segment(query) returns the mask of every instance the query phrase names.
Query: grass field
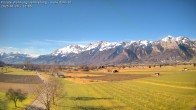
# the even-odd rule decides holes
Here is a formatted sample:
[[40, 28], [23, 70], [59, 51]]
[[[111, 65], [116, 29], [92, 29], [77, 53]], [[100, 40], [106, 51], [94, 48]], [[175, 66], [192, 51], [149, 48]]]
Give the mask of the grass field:
[[16, 109], [12, 100], [10, 103], [6, 98], [5, 96], [5, 92], [0, 92], [0, 102], [1, 102], [0, 106], [0, 110], [21, 110], [25, 109], [28, 105], [32, 103], [33, 99], [29, 97], [27, 97], [27, 99], [22, 102], [18, 101], [17, 104], [18, 107]]
[[[153, 72], [159, 71], [161, 75], [158, 77], [152, 77], [130, 80], [118, 81], [98, 83], [91, 83], [83, 84], [72, 81], [65, 80], [65, 89], [67, 92], [67, 96], [58, 103], [60, 104], [52, 109], [61, 110], [118, 110], [192, 110], [196, 105], [196, 73], [195, 68], [185, 66], [187, 67], [192, 69], [189, 71], [180, 71], [184, 66], [177, 66], [179, 67], [164, 67], [160, 70], [159, 68], [152, 70], [139, 71], [133, 70], [128, 70], [131, 72], [122, 72], [117, 74], [127, 73], [126, 74], [138, 73], [139, 74], [147, 72], [146, 74], [153, 74]], [[169, 72], [167, 69], [169, 68]]]
[[[155, 67], [149, 68], [137, 67], [125, 69], [120, 69], [120, 73], [114, 73], [119, 75], [128, 74], [147, 74], [151, 77], [143, 77], [138, 79], [134, 79], [130, 78], [130, 79], [124, 78], [127, 80], [112, 80], [95, 82], [91, 82], [92, 78], [90, 77], [98, 77], [102, 76], [104, 78], [103, 74], [108, 77], [108, 75], [113, 73], [103, 73], [99, 74], [102, 70], [86, 72], [70, 73], [63, 73], [71, 76], [73, 78], [66, 78], [62, 79], [65, 85], [64, 90], [66, 91], [67, 95], [58, 102], [57, 106], [53, 106], [51, 110], [193, 110], [194, 107], [196, 107], [196, 68], [191, 65], [182, 65], [178, 66]], [[30, 98], [20, 105], [22, 107], [27, 105], [25, 104], [30, 104]], [[152, 76], [155, 72], [159, 72], [161, 74], [158, 77]], [[14, 104], [9, 103], [7, 108], [12, 108]], [[185, 67], [189, 69], [188, 71], [181, 71]], [[0, 102], [3, 96], [4, 92], [0, 92], [1, 97]], [[46, 74], [42, 73], [43, 76], [47, 78], [48, 77]], [[28, 74], [32, 74], [31, 73], [22, 73], [21, 75]], [[17, 71], [16, 74], [21, 74]], [[2, 106], [0, 103], [0, 110]], [[22, 70], [15, 70], [18, 71], [24, 71]], [[143, 71], [140, 69], [143, 68]], [[14, 74], [14, 72], [11, 73]]]
[[[7, 68], [7, 72], [5, 72], [2, 74], [0, 74], [0, 110], [20, 110], [24, 109], [31, 104], [34, 99], [32, 98], [31, 97], [32, 92], [32, 88], [37, 87], [41, 82], [41, 81], [35, 74], [35, 72], [27, 71], [21, 70], [23, 69], [18, 69], [9, 67], [5, 67]], [[20, 89], [24, 92], [27, 92], [28, 94], [28, 95], [27, 99], [22, 102], [18, 101], [17, 103], [18, 107], [16, 108], [15, 109], [14, 104], [11, 100], [11, 102], [6, 99], [5, 95], [6, 91], [10, 88], [16, 89]], [[1, 67], [0, 69], [1, 71]]]
[[[33, 71], [26, 71], [22, 69], [15, 68], [9, 67], [4, 67], [3, 71], [5, 71], [2, 73], [7, 74], [20, 75], [35, 75], [35, 72]], [[0, 74], [1, 72], [2, 66], [1, 68], [0, 66]], [[7, 68], [7, 73], [6, 71]]]

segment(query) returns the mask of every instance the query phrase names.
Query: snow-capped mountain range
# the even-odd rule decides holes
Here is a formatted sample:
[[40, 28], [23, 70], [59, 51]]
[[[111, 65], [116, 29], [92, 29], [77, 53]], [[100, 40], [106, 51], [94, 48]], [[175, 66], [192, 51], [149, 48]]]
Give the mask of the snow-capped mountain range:
[[[189, 61], [195, 57], [196, 55], [196, 41], [183, 36], [178, 37], [174, 37], [169, 35], [162, 39], [157, 41], [138, 40], [138, 41], [116, 42], [112, 42], [100, 41], [92, 43], [85, 45], [71, 45], [58, 49], [50, 54], [46, 55], [42, 55], [36, 58], [31, 58], [33, 63], [39, 63], [50, 64], [54, 62], [58, 62], [62, 64], [73, 65], [94, 65], [111, 64], [115, 64], [138, 63], [171, 63], [178, 62]], [[12, 54], [0, 53], [0, 60], [1, 60], [7, 63], [18, 63], [24, 61], [25, 58], [30, 58], [30, 56], [25, 54]]]
[[22, 63], [27, 59], [33, 59], [34, 57], [30, 55], [21, 53], [19, 52], [9, 52], [11, 53], [0, 52], [0, 60], [6, 63]]
[[139, 40], [141, 41], [137, 41], [123, 42], [108, 42], [100, 41], [93, 43], [91, 43], [87, 45], [72, 45], [64, 47], [65, 48], [58, 49], [52, 53], [51, 54], [51, 55], [56, 56], [61, 55], [65, 56], [71, 54], [78, 54], [86, 51], [98, 49], [99, 51], [103, 51], [118, 47], [119, 46], [123, 46], [121, 47], [125, 48], [135, 43], [137, 45], [144, 45], [146, 46], [152, 43], [152, 41], [143, 41]]

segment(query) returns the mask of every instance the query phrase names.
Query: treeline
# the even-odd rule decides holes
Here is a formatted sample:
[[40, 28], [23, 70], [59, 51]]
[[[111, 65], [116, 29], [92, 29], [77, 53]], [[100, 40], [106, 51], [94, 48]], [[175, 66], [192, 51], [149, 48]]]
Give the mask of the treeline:
[[[115, 65], [111, 64], [99, 65], [100, 66], [94, 65], [83, 65], [75, 66], [61, 65], [57, 62], [55, 62], [49, 65], [39, 64], [33, 64], [30, 59], [26, 59], [23, 64], [10, 64], [7, 66], [11, 66], [17, 68], [18, 68], [29, 71], [38, 71], [48, 73], [54, 74], [52, 73], [58, 73], [60, 71], [65, 71], [69, 72], [74, 71], [86, 71], [102, 69], [112, 69], [110, 68], [121, 69], [127, 68], [140, 67], [146, 67], [150, 68], [157, 67], [169, 66], [186, 65], [194, 65], [192, 66], [196, 67], [196, 63], [172, 63], [154, 64], [123, 64]], [[2, 66], [5, 66], [5, 63], [2, 63]], [[1, 65], [1, 61], [0, 63]], [[111, 70], [107, 70], [109, 71]]]

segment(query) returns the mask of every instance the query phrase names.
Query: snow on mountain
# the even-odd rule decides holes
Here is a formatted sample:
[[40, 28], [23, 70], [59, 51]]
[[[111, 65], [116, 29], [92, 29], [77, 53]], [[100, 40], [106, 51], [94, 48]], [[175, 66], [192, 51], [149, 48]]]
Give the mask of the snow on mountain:
[[[139, 40], [137, 41], [121, 42], [113, 42], [101, 41], [95, 42], [85, 45], [72, 45], [61, 48], [57, 50], [52, 53], [50, 54], [54, 56], [62, 55], [60, 56], [65, 56], [69, 54], [77, 54], [87, 51], [92, 50], [94, 51], [96, 49], [101, 52], [102, 51], [108, 50], [114, 48], [118, 47], [119, 46], [123, 46], [121, 47], [126, 48], [130, 46], [130, 45], [134, 45], [135, 47], [140, 46], [148, 46], [150, 44], [157, 43], [153, 41], [143, 40]], [[159, 41], [168, 42], [168, 40], [171, 44], [171, 40], [173, 42], [181, 43], [185, 43], [190, 41], [189, 38], [181, 36], [180, 37], [176, 37], [176, 38], [170, 35], [169, 35]]]
[[175, 38], [173, 36], [169, 35], [168, 36], [162, 39], [161, 41], [165, 41], [166, 42], [171, 40], [175, 40]]
[[144, 45], [146, 46], [150, 43], [152, 43], [152, 41], [143, 40], [145, 41], [140, 40], [138, 41], [134, 41], [126, 42], [122, 43], [124, 42], [112, 42], [100, 41], [93, 43], [91, 43], [87, 45], [72, 45], [61, 48], [57, 50], [52, 53], [51, 54], [51, 55], [56, 56], [60, 55], [65, 56], [72, 53], [74, 54], [78, 54], [82, 52], [88, 51], [94, 49], [98, 49], [99, 51], [103, 51], [108, 50], [114, 48], [118, 46], [122, 46], [125, 47], [129, 46], [134, 43], [136, 43], [136, 45], [141, 46], [139, 45]]
[[140, 46], [145, 45], [143, 46], [148, 46], [148, 45], [153, 43], [153, 41], [143, 40], [139, 40], [137, 41], [133, 41], [125, 42], [125, 46], [123, 47], [127, 47], [133, 44], [136, 46]]
[[64, 55], [68, 54], [73, 53], [77, 54], [83, 51], [85, 47], [86, 46], [80, 45], [69, 45], [71, 46], [67, 46], [63, 48], [59, 49], [52, 53], [52, 55], [56, 56], [60, 54], [66, 54]]
[[152, 44], [154, 42], [152, 41], [143, 40], [143, 42], [141, 39], [139, 42], [139, 45], [143, 45], [148, 46], [148, 44]]
[[140, 44], [143, 45], [147, 46], [149, 42], [146, 40], [142, 41], [140, 41]]
[[52, 53], [53, 56], [56, 56], [61, 54], [62, 55], [66, 55], [71, 53], [78, 54], [82, 52], [97, 48], [100, 50], [98, 51], [102, 51], [107, 50], [113, 48], [115, 48], [117, 46], [122, 45], [122, 43], [116, 42], [108, 42], [98, 41], [100, 42], [92, 43], [91, 43], [87, 45], [75, 45], [67, 46], [63, 48], [59, 49]]
[[[62, 64], [74, 65], [89, 64], [94, 64], [94, 65], [107, 63], [116, 64], [125, 63], [136, 62], [140, 61], [146, 63], [150, 62], [163, 61], [183, 61], [191, 59], [192, 57], [196, 55], [196, 41], [195, 41], [183, 36], [175, 37], [169, 35], [169, 36], [157, 41], [139, 40], [135, 41], [121, 42], [111, 42], [101, 41], [95, 42], [85, 45], [71, 45], [58, 49], [52, 53], [48, 55], [40, 55], [39, 57], [21, 53], [16, 52], [8, 53], [0, 52], [0, 60], [6, 63], [22, 63], [28, 58], [32, 59], [32, 61], [36, 63], [51, 64], [55, 61], [57, 61], [61, 63]], [[175, 56], [175, 60], [173, 60], [174, 58], [173, 57]]]
[[102, 42], [101, 46], [99, 50], [102, 51], [106, 50], [117, 47], [118, 46], [122, 45], [122, 43], [120, 42]]
[[4, 52], [0, 52], [0, 56], [6, 55], [5, 54]]
[[87, 51], [93, 49], [97, 48], [101, 45], [102, 41], [97, 41], [99, 42], [91, 43], [87, 45], [85, 50]]
[[176, 37], [176, 41], [180, 43], [186, 43], [190, 42], [190, 39], [186, 37], [182, 36], [178, 36], [180, 37]]
[[190, 39], [184, 36], [182, 36], [176, 37], [176, 38], [170, 35], [168, 35], [168, 36], [162, 39], [161, 41], [165, 41], [165, 42], [173, 40], [179, 43], [186, 43], [190, 41]]
[[40, 56], [36, 54], [30, 54], [19, 52], [12, 52], [8, 53], [4, 52], [0, 52], [0, 56], [23, 56], [25, 57], [36, 58]]
[[125, 46], [123, 47], [127, 47], [136, 42], [137, 41], [128, 41], [130, 42], [125, 42]]
[[37, 58], [41, 55], [33, 54], [29, 54], [28, 56], [32, 58]]

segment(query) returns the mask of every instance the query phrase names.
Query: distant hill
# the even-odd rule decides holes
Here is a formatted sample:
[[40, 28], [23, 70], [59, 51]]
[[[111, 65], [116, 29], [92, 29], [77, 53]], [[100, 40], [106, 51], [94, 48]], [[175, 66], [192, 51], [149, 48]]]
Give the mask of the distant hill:
[[1, 52], [0, 55], [0, 60], [8, 64], [21, 64], [27, 59], [31, 59], [32, 61], [33, 57], [29, 56], [31, 55], [16, 52], [7, 53], [3, 52]]
[[0, 67], [4, 66], [6, 64], [4, 62], [0, 61]]
[[[63, 48], [58, 49], [50, 54], [48, 55], [42, 55], [36, 58], [32, 58], [32, 62], [40, 64], [50, 64], [54, 62], [59, 62], [60, 64], [71, 65], [93, 65], [116, 64], [133, 64], [137, 63], [141, 64], [156, 63], [174, 63], [188, 61], [192, 60], [196, 54], [196, 41], [183, 36], [175, 38], [171, 36], [169, 36], [157, 41], [149, 41], [145, 40], [121, 42], [109, 42], [101, 41], [93, 43], [91, 43], [87, 45], [73, 45], [67, 46]], [[7, 63], [20, 63], [26, 58], [30, 56], [26, 55], [21, 55], [14, 57], [10, 57], [9, 55], [5, 57], [0, 56], [0, 60], [1, 60]]]

